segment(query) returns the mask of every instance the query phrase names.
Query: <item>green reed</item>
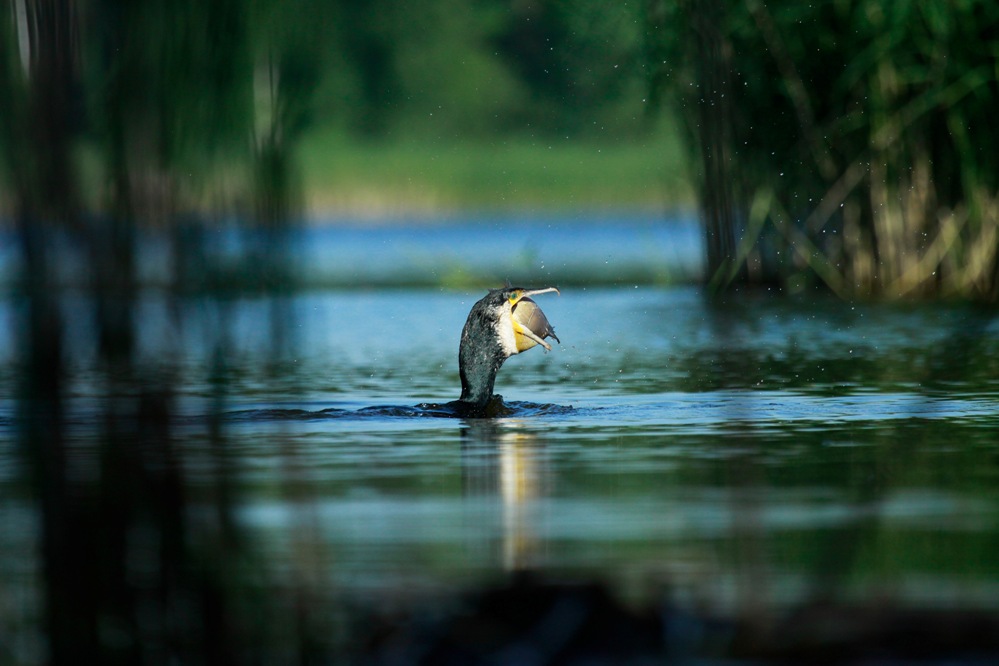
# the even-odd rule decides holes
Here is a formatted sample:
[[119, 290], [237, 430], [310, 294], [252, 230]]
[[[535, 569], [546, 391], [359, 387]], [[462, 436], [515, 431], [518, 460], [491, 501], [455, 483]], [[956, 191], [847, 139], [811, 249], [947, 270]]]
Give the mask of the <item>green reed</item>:
[[652, 2], [648, 5], [649, 53], [655, 89], [678, 108], [696, 162], [708, 237], [711, 283], [718, 288], [742, 281], [779, 283], [794, 289], [820, 283], [843, 297], [952, 297], [995, 300], [999, 294], [999, 158], [994, 110], [999, 106], [999, 7], [975, 0], [886, 3], [861, 0], [800, 4], [708, 0], [678, 3]]

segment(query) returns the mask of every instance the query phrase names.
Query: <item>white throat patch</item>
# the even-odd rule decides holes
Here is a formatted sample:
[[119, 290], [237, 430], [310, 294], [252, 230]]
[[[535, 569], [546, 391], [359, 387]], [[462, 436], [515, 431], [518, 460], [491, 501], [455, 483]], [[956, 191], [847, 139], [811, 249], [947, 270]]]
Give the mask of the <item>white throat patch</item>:
[[512, 307], [508, 301], [504, 306], [499, 318], [499, 336], [504, 354], [508, 357], [519, 353], [514, 328], [512, 317]]

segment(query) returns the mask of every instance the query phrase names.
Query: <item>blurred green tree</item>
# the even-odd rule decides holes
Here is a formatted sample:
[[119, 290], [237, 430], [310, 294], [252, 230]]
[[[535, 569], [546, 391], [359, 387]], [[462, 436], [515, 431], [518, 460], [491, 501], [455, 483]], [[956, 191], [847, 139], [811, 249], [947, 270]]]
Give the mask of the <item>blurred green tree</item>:
[[595, 0], [568, 2], [553, 0], [529, 3], [512, 0], [425, 0], [421, 3], [392, 0], [358, 3], [339, 0], [328, 6], [329, 19], [322, 81], [316, 95], [323, 118], [365, 136], [488, 136], [509, 132], [575, 136], [611, 132], [627, 135], [635, 132], [643, 116], [642, 29], [641, 6]]

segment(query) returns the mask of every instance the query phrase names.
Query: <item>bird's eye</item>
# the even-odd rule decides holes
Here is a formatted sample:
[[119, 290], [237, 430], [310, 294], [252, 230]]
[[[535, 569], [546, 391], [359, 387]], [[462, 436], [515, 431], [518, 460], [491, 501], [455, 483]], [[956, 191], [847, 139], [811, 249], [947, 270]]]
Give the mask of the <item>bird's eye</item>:
[[514, 291], [509, 294], [508, 299], [510, 302], [514, 302], [518, 300], [520, 296], [520, 292], [518, 291]]

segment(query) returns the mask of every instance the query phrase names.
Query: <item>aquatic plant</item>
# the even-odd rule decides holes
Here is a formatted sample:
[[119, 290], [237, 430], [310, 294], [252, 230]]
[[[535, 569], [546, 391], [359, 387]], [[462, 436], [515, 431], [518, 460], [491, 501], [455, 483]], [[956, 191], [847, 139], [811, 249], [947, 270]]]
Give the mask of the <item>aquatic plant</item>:
[[994, 109], [999, 105], [999, 9], [987, 2], [880, 3], [864, 0], [808, 4], [769, 4], [756, 0], [739, 3], [708, 0], [695, 2], [649, 2], [647, 16], [652, 85], [662, 99], [678, 109], [696, 163], [708, 245], [710, 284], [717, 289], [742, 282], [776, 282], [793, 289], [819, 283], [843, 297], [956, 297], [995, 300], [999, 292], [999, 156], [984, 147], [995, 143]]
[[[226, 286], [271, 296], [270, 323], [275, 368], [279, 368], [289, 316], [279, 297], [292, 278], [281, 245], [297, 201], [289, 156], [308, 118], [303, 111], [313, 83], [299, 51], [309, 43], [274, 30], [254, 40], [263, 6], [239, 2], [197, 3], [52, 2], [16, 2], [0, 12], [0, 158], [19, 257], [16, 281], [22, 314], [14, 323], [20, 361], [16, 423], [26, 500], [37, 523], [36, 549], [41, 558], [32, 583], [15, 589], [37, 610], [14, 621], [35, 636], [49, 663], [167, 661], [237, 663], [284, 640], [266, 619], [277, 606], [254, 591], [269, 577], [233, 519], [235, 469], [221, 415], [232, 379], [227, 361], [230, 345]], [[173, 313], [160, 324], [179, 340], [186, 324], [180, 303], [192, 290], [206, 295], [202, 308], [213, 313], [202, 343], [212, 350], [211, 387], [202, 440], [208, 450], [192, 454], [176, 431], [176, 395], [186, 350], [176, 341], [156, 360], [141, 357], [140, 268], [139, 231], [159, 229], [170, 260], [164, 297]], [[205, 258], [209, 232], [238, 216], [238, 248], [222, 271]], [[68, 367], [81, 360], [72, 346], [83, 347], [90, 373], [84, 388], [71, 384]], [[76, 391], [86, 392], [94, 406], [83, 419], [69, 416]], [[189, 463], [200, 456], [209, 471], [193, 482]], [[238, 283], [221, 284], [230, 269], [242, 277]], [[67, 264], [75, 283], [66, 290]], [[265, 72], [255, 87], [254, 69]], [[304, 645], [304, 634], [287, 641]]]

